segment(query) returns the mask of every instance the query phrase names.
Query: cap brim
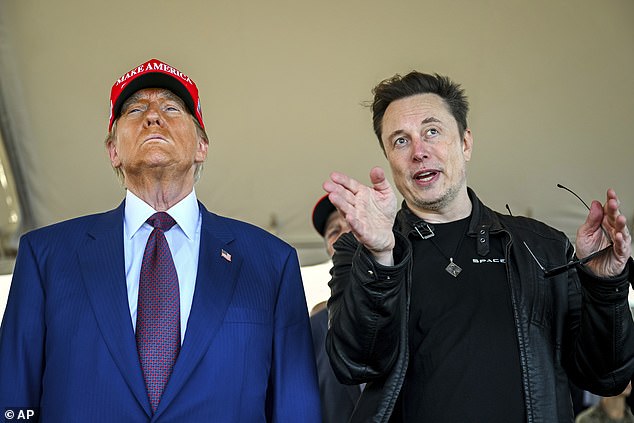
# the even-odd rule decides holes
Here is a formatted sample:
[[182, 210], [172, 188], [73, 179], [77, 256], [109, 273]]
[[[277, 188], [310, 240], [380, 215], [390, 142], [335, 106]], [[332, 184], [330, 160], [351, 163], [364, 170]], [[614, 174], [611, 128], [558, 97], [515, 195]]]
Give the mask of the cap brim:
[[312, 219], [313, 225], [319, 234], [324, 238], [325, 232], [325, 226], [329, 217], [336, 209], [329, 199], [327, 194], [318, 201], [313, 210]]
[[116, 102], [113, 106], [113, 113], [114, 119], [119, 117], [124, 102], [137, 91], [147, 88], [159, 88], [168, 89], [182, 99], [192, 115], [196, 117], [196, 108], [194, 101], [186, 87], [174, 78], [166, 74], [158, 72], [153, 72], [139, 76], [127, 84], [120, 94], [117, 98]]

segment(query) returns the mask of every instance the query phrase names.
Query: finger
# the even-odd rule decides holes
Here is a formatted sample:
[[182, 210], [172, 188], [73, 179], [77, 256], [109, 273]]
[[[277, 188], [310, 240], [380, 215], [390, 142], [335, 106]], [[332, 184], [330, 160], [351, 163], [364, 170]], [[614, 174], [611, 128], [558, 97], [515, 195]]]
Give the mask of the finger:
[[385, 176], [385, 172], [382, 168], [377, 166], [371, 169], [370, 174], [370, 179], [372, 183], [375, 190], [380, 191], [384, 191], [390, 188], [390, 185]]
[[329, 179], [322, 184], [322, 188], [328, 193], [330, 193], [336, 191], [338, 188], [340, 186]]
[[615, 227], [616, 235], [621, 234], [625, 243], [631, 244], [631, 235], [627, 225], [627, 220], [625, 216], [621, 215], [616, 218], [615, 223]]
[[603, 207], [604, 215], [603, 224], [605, 228], [612, 232], [619, 231], [623, 230], [622, 223], [620, 226], [617, 222], [620, 216], [622, 216], [620, 210], [619, 211], [620, 202], [616, 193], [613, 189], [608, 189], [606, 197], [607, 199], [605, 204]]
[[620, 210], [619, 212], [618, 206], [615, 200], [611, 198], [604, 206], [604, 212], [603, 225], [607, 230], [611, 231], [617, 231], [617, 221], [620, 215]]
[[[362, 185], [346, 175], [336, 172], [331, 173], [331, 179], [326, 181], [322, 184], [322, 188], [328, 193], [338, 194], [334, 197], [354, 204], [354, 197], [362, 187]], [[357, 191], [353, 192], [349, 187], [352, 187]]]
[[607, 195], [607, 199], [604, 208], [605, 215], [613, 221], [615, 219], [621, 214], [619, 209], [620, 205], [620, 202], [614, 190], [609, 189]]
[[322, 184], [322, 188], [328, 193], [329, 200], [342, 214], [345, 217], [348, 212], [349, 214], [350, 206], [350, 199], [354, 197], [346, 188], [339, 184], [334, 182], [331, 180], [327, 180]]
[[610, 199], [614, 199], [618, 201], [618, 197], [615, 191], [611, 188], [610, 187], [607, 191], [607, 195], [606, 196], [608, 202]]
[[328, 195], [331, 202], [342, 214], [344, 218], [348, 219], [349, 215], [355, 212], [355, 210], [358, 206], [357, 197], [349, 191], [343, 188], [342, 189], [331, 193]]
[[348, 189], [344, 186], [331, 180], [327, 180], [322, 184], [322, 188], [328, 193], [339, 193], [348, 192]]
[[610, 212], [614, 212], [618, 215], [620, 215], [620, 211], [619, 209], [620, 205], [620, 201], [616, 193], [613, 189], [609, 188], [607, 192], [606, 199], [606, 207], [610, 209], [609, 210]]
[[614, 253], [616, 257], [621, 259], [626, 260], [630, 257], [632, 252], [631, 249], [631, 239], [624, 236], [623, 232], [619, 232], [615, 234], [613, 243]]
[[332, 172], [330, 175], [331, 180], [336, 183], [344, 187], [348, 190], [354, 194], [358, 193], [363, 185], [359, 182], [352, 178], [342, 173], [336, 172]]

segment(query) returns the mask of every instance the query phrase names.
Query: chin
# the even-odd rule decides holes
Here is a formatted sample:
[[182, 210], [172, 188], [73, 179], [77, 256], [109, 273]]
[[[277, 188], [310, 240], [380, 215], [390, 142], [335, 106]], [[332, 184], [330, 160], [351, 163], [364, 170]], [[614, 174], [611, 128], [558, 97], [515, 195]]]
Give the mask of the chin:
[[428, 195], [417, 195], [412, 198], [412, 204], [416, 205], [419, 208], [433, 211], [437, 211], [442, 209], [447, 199], [445, 195], [430, 195], [433, 193], [425, 193]]

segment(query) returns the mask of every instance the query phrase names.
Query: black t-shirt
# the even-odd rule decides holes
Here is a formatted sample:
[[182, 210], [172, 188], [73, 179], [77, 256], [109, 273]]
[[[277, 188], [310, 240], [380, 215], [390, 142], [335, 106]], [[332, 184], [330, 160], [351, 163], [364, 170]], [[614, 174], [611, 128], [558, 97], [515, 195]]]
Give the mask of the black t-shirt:
[[[410, 354], [408, 371], [395, 413], [404, 422], [451, 422], [521, 423], [525, 421], [525, 414], [518, 347], [509, 287], [506, 275], [502, 238], [491, 235], [488, 256], [479, 256], [476, 251], [477, 238], [466, 235], [469, 218], [454, 222], [432, 225], [435, 236], [429, 239], [411, 236], [414, 260], [409, 325], [409, 340]], [[444, 269], [449, 263], [449, 256], [462, 270], [456, 278]]]

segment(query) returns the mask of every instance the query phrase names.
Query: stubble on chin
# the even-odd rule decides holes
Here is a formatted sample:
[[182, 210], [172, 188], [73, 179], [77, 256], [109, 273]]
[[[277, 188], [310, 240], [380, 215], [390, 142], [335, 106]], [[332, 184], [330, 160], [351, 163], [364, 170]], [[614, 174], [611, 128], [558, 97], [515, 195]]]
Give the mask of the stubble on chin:
[[435, 197], [424, 197], [425, 191], [430, 191], [434, 188], [432, 187], [420, 189], [419, 187], [420, 196], [414, 195], [413, 198], [406, 199], [408, 204], [419, 210], [425, 210], [439, 213], [446, 212], [453, 204], [455, 199], [460, 195], [462, 188], [466, 182], [466, 175], [464, 175], [460, 183], [448, 187], [446, 190]]
[[452, 195], [451, 189], [443, 194], [439, 197], [430, 199], [420, 198], [414, 198], [413, 205], [418, 209], [431, 211], [436, 212], [440, 212], [446, 209], [456, 195]]

